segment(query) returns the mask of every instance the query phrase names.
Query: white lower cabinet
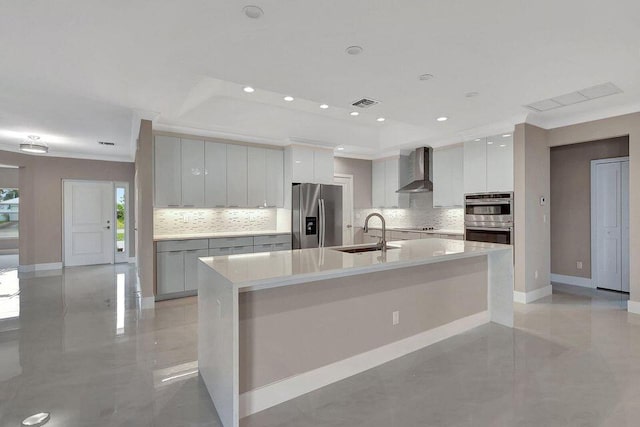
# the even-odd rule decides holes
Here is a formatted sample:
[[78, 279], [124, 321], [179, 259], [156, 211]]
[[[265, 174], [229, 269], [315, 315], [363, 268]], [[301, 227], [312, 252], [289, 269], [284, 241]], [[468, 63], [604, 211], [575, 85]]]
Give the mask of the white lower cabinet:
[[182, 251], [178, 251], [174, 252], [161, 252], [157, 253], [157, 293], [158, 295], [182, 292], [185, 290], [185, 269], [184, 256]]
[[291, 234], [273, 234], [269, 235], [228, 237], [205, 239], [193, 239], [161, 241], [156, 244], [156, 299], [158, 300], [195, 295], [198, 287], [197, 272], [198, 258], [212, 256], [223, 256], [239, 254], [247, 254], [257, 252], [270, 252], [286, 250], [291, 250]]

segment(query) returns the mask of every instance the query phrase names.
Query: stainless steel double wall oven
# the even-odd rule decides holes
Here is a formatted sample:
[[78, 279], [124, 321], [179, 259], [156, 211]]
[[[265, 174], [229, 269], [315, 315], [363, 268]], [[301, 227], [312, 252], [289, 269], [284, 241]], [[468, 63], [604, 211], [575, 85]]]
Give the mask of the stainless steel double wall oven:
[[514, 203], [513, 192], [495, 193], [477, 193], [465, 195], [464, 219], [465, 223], [465, 240], [505, 244], [514, 244]]

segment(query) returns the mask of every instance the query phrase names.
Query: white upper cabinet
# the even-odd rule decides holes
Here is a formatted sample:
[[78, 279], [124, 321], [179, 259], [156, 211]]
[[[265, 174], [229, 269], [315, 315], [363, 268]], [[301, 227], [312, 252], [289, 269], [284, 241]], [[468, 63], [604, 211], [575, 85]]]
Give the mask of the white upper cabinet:
[[321, 149], [310, 147], [293, 145], [286, 148], [288, 161], [292, 163], [284, 166], [291, 168], [291, 174], [290, 178], [292, 183], [310, 183], [333, 184], [334, 174], [334, 165], [333, 150]]
[[314, 160], [314, 183], [327, 184], [334, 184], [334, 156], [332, 150], [315, 149], [313, 150]]
[[409, 195], [395, 192], [400, 188], [409, 182], [410, 178], [407, 173], [409, 165], [408, 159], [405, 155], [398, 158], [392, 158], [373, 161], [372, 170], [372, 206], [375, 208], [404, 208], [409, 207]]
[[457, 146], [433, 151], [433, 207], [458, 207], [463, 205], [464, 199], [463, 177], [464, 173], [463, 169], [463, 146]]
[[248, 147], [248, 207], [266, 207], [266, 148]]
[[464, 142], [464, 193], [470, 193], [508, 191], [513, 191], [514, 186], [513, 181], [514, 177], [513, 168], [513, 139], [512, 134], [505, 134]]
[[160, 207], [178, 207], [182, 204], [181, 195], [181, 146], [179, 138], [164, 136], [154, 136], [154, 205]]
[[[241, 208], [252, 207], [283, 207], [285, 195], [284, 186], [284, 159], [282, 150], [190, 139], [183, 139], [157, 135], [154, 141], [154, 207], [202, 207], [213, 208], [236, 207]], [[313, 170], [313, 155], [307, 163], [307, 168]]]
[[205, 145], [205, 206], [212, 208], [219, 208], [226, 207], [227, 203], [227, 144], [211, 142], [207, 141]]
[[487, 171], [486, 152], [486, 138], [481, 138], [478, 140], [464, 142], [464, 193], [475, 193], [486, 192], [486, 175]]
[[513, 191], [514, 187], [513, 154], [513, 139], [511, 134], [504, 134], [509, 136], [500, 135], [495, 137], [490, 138], [487, 142], [487, 191], [493, 192], [504, 191]]
[[227, 144], [227, 207], [248, 207], [248, 183], [247, 179], [248, 151], [246, 146]]
[[372, 207], [377, 208], [381, 208], [385, 207], [385, 161], [372, 161]]
[[282, 150], [266, 149], [266, 203], [267, 207], [284, 207], [284, 159]]
[[181, 187], [182, 201], [181, 203], [183, 207], [203, 207], [205, 204], [205, 168], [204, 141], [200, 140], [181, 139], [181, 166], [182, 174]]

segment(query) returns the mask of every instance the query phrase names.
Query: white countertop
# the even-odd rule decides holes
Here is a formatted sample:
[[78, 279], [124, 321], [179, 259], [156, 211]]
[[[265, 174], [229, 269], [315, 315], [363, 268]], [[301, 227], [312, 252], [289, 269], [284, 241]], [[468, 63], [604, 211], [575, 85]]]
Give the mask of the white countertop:
[[228, 232], [206, 233], [180, 234], [154, 235], [154, 241], [173, 240], [202, 239], [215, 238], [238, 237], [273, 235], [291, 234], [291, 232], [286, 232], [280, 231], [271, 230], [267, 231], [250, 231]]
[[[464, 235], [464, 230], [458, 229], [445, 229], [425, 230], [421, 230], [413, 228], [391, 227], [387, 227], [385, 231], [403, 231], [420, 233], [431, 234], [461, 235], [460, 236]], [[381, 227], [370, 227], [370, 229], [375, 230], [381, 230]]]
[[240, 292], [278, 287], [319, 280], [373, 272], [478, 256], [501, 251], [511, 251], [512, 247], [508, 245], [435, 238], [427, 239], [388, 242], [400, 248], [388, 249], [384, 257], [380, 251], [364, 252], [356, 254], [345, 253], [329, 248], [320, 248], [200, 258], [203, 262], [238, 288]]

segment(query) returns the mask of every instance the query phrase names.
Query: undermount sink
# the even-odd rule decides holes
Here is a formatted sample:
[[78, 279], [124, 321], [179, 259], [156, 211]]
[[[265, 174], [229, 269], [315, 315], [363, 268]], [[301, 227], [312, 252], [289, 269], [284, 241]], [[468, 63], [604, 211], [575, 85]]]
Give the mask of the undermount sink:
[[[347, 253], [356, 253], [369, 252], [378, 251], [382, 250], [377, 246], [379, 245], [364, 245], [348, 246], [336, 248], [331, 248], [334, 250]], [[398, 249], [400, 246], [387, 245], [386, 248], [387, 250], [392, 249]]]

